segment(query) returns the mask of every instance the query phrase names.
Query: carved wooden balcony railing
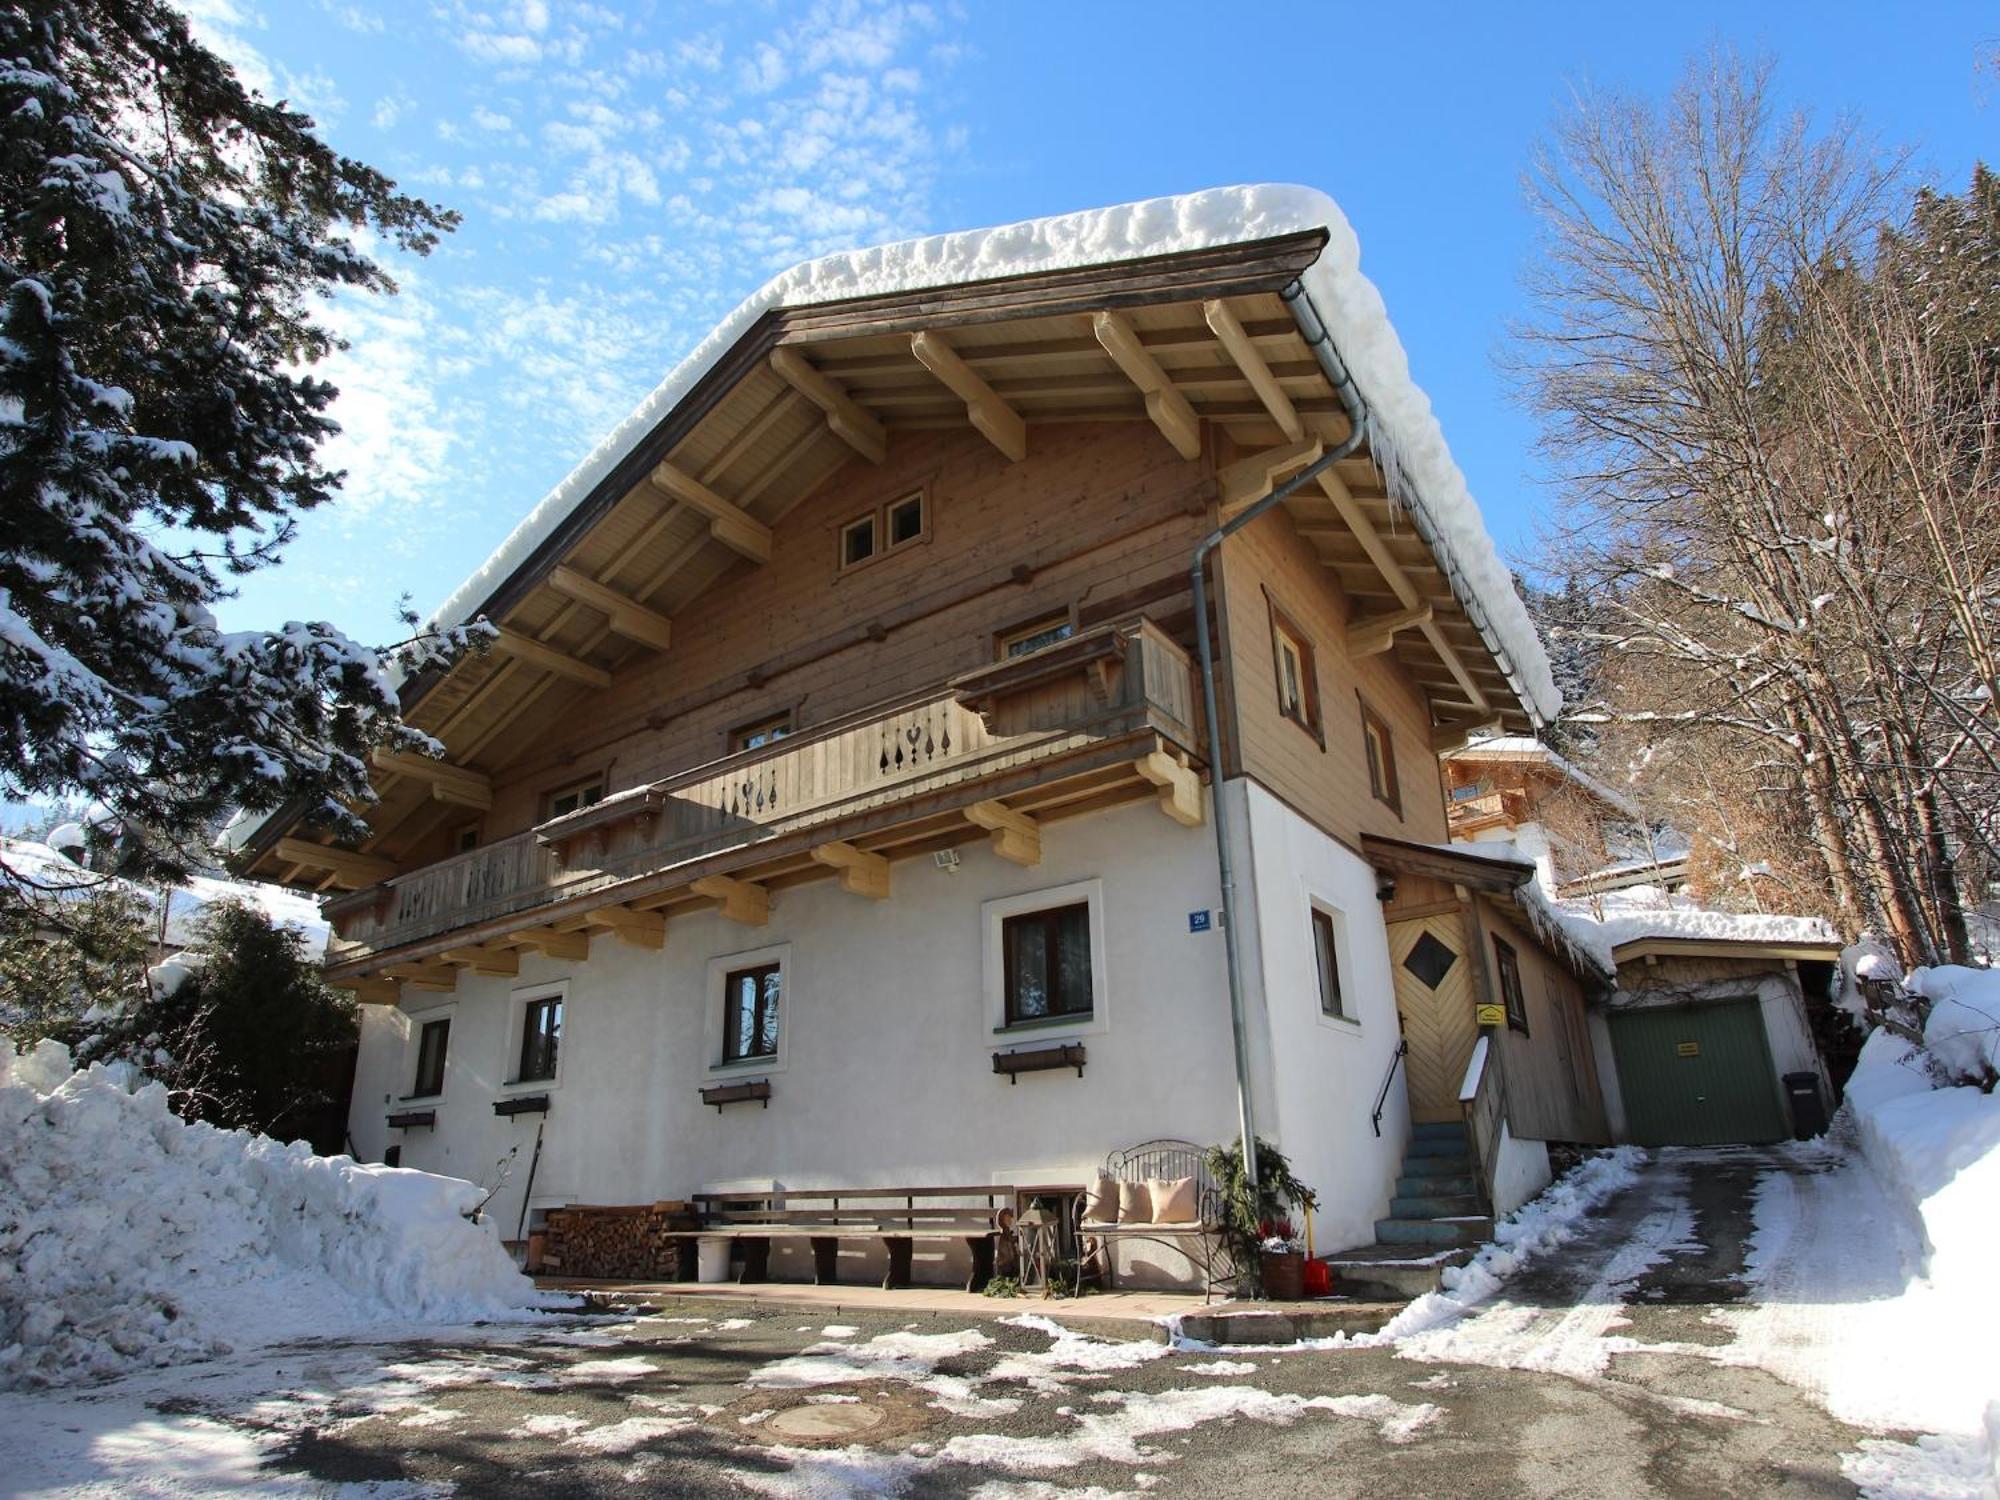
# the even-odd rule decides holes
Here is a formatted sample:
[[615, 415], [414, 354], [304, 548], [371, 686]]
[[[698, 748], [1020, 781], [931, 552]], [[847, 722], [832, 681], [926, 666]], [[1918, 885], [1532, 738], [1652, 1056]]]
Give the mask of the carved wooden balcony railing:
[[1149, 621], [1096, 630], [1025, 657], [961, 675], [929, 693], [885, 704], [611, 797], [598, 804], [327, 904], [339, 934], [327, 955], [334, 966], [684, 866], [717, 867], [717, 858], [804, 833], [833, 840], [977, 800], [996, 783], [1026, 785], [1095, 768], [1121, 742], [1158, 740], [1192, 753], [1196, 750], [1192, 672], [1186, 653]]

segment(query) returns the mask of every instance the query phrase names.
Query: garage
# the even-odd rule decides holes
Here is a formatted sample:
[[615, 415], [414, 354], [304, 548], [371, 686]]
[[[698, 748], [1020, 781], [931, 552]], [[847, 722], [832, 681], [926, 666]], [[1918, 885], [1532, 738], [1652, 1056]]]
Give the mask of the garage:
[[1625, 1119], [1625, 1138], [1638, 1145], [1707, 1145], [1777, 1141], [1790, 1134], [1759, 1000], [1749, 997], [1615, 1011], [1607, 1018]]

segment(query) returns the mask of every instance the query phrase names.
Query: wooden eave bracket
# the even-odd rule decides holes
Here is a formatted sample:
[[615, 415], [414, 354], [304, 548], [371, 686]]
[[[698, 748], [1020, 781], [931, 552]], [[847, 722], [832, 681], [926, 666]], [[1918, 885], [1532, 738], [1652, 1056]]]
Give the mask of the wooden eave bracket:
[[772, 550], [772, 530], [692, 476], [663, 461], [650, 472], [650, 481], [673, 499], [708, 518], [711, 537], [740, 555], [758, 563], [769, 562]]
[[1204, 319], [1289, 443], [1300, 441], [1304, 436], [1304, 428], [1295, 406], [1283, 390], [1264, 358], [1227, 304], [1219, 299], [1204, 302]]
[[495, 940], [499, 943], [517, 948], [526, 947], [535, 949], [548, 958], [567, 961], [581, 961], [589, 958], [589, 939], [584, 934], [560, 930], [554, 926], [540, 926], [516, 930]]
[[1123, 316], [1106, 309], [1095, 314], [1091, 322], [1097, 341], [1143, 396], [1148, 417], [1184, 460], [1199, 459], [1202, 449], [1200, 421], [1188, 400], [1175, 386]]
[[1177, 759], [1163, 750], [1157, 749], [1137, 759], [1133, 765], [1143, 779], [1159, 788], [1158, 803], [1166, 816], [1186, 827], [1201, 826], [1203, 819], [1199, 777], [1185, 761]]
[[1350, 657], [1363, 657], [1387, 652], [1393, 645], [1396, 635], [1402, 631], [1431, 623], [1433, 611], [1429, 603], [1421, 603], [1413, 607], [1376, 615], [1358, 616], [1350, 621], [1346, 629], [1346, 647]]
[[440, 759], [415, 753], [394, 751], [379, 747], [371, 752], [370, 763], [375, 769], [391, 775], [406, 777], [425, 783], [435, 800], [483, 811], [491, 809], [493, 797], [490, 779], [482, 773], [450, 764]]
[[480, 944], [443, 950], [439, 956], [445, 963], [465, 967], [476, 975], [510, 977], [519, 975], [519, 951], [495, 945]]
[[1041, 827], [1033, 818], [1009, 808], [999, 801], [990, 800], [973, 804], [965, 809], [965, 816], [969, 822], [989, 832], [991, 845], [997, 856], [1027, 868], [1037, 865], [1041, 858]]
[[773, 351], [769, 359], [773, 371], [791, 387], [823, 412], [830, 430], [863, 457], [878, 465], [886, 461], [887, 438], [882, 423], [858, 404], [841, 386], [818, 370], [797, 350], [781, 347]]
[[627, 945], [658, 951], [663, 949], [666, 941], [667, 920], [663, 913], [655, 911], [640, 911], [627, 905], [613, 905], [587, 912], [581, 920], [586, 929], [608, 930]]
[[1027, 431], [1024, 419], [967, 364], [941, 334], [934, 331], [920, 331], [911, 336], [911, 353], [928, 371], [965, 403], [968, 421], [1012, 462], [1021, 462], [1027, 455]]
[[761, 927], [767, 924], [769, 917], [769, 892], [764, 886], [721, 875], [699, 877], [689, 885], [694, 894], [717, 901], [722, 916], [744, 925]]
[[1220, 520], [1226, 522], [1264, 497], [1289, 474], [1318, 460], [1324, 454], [1324, 442], [1315, 435], [1249, 455], [1235, 461], [1218, 471], [1217, 482], [1220, 501]]
[[357, 890], [386, 881], [398, 874], [398, 867], [390, 860], [349, 850], [317, 844], [307, 839], [289, 836], [278, 838], [271, 851], [280, 861], [329, 872], [339, 884]]
[[672, 636], [671, 619], [608, 587], [569, 565], [557, 564], [546, 578], [549, 586], [566, 597], [606, 617], [608, 628], [614, 634], [661, 652], [670, 648]]
[[458, 977], [455, 967], [445, 963], [407, 963], [385, 965], [380, 971], [383, 975], [419, 990], [439, 992], [448, 992], [456, 988]]
[[500, 627], [494, 646], [524, 664], [601, 690], [609, 687], [612, 677], [608, 670], [574, 657], [510, 628]]
[[888, 898], [891, 890], [889, 861], [884, 856], [866, 851], [844, 841], [835, 841], [815, 846], [810, 851], [813, 860], [837, 871], [841, 888], [847, 892], [878, 900]]
[[357, 1003], [397, 1005], [401, 997], [401, 984], [392, 979], [376, 975], [329, 978], [325, 982], [329, 988], [353, 994]]

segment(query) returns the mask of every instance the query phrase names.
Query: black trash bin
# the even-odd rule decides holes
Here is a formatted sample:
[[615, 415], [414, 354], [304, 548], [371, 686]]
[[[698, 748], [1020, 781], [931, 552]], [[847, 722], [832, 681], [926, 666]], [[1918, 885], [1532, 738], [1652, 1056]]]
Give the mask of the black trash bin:
[[1821, 1135], [1827, 1127], [1827, 1113], [1821, 1092], [1818, 1074], [1812, 1070], [1784, 1074], [1782, 1080], [1792, 1116], [1795, 1139], [1803, 1141]]

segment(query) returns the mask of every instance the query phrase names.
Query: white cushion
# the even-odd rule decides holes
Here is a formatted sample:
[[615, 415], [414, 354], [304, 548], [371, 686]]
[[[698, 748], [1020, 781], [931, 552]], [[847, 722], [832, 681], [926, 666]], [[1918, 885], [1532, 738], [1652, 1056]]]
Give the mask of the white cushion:
[[1122, 1182], [1118, 1184], [1119, 1209], [1118, 1222], [1122, 1224], [1143, 1224], [1152, 1222], [1152, 1198], [1148, 1185], [1143, 1182]]
[[1198, 1205], [1195, 1179], [1191, 1176], [1173, 1179], [1147, 1179], [1152, 1213], [1152, 1222], [1160, 1224], [1191, 1224], [1198, 1220]]

